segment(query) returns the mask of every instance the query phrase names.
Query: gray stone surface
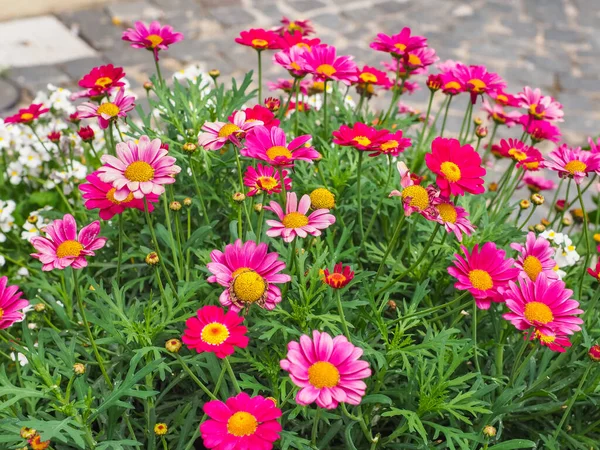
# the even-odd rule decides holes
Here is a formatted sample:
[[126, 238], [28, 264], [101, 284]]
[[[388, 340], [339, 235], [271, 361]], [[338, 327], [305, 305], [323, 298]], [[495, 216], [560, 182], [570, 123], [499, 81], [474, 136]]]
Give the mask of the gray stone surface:
[[5, 79], [0, 78], [0, 110], [4, 111], [12, 108], [16, 105], [19, 100], [20, 96], [20, 90], [18, 86], [11, 82]]

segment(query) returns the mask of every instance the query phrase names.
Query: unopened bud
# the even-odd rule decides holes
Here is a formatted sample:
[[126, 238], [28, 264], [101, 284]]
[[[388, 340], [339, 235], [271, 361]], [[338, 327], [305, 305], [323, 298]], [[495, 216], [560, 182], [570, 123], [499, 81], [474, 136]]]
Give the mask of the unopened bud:
[[532, 203], [538, 206], [542, 205], [543, 204], [545, 199], [544, 198], [541, 194], [537, 193], [533, 193], [530, 198]]
[[588, 355], [590, 359], [596, 362], [600, 362], [600, 345], [596, 344], [591, 347], [588, 352]]
[[46, 307], [44, 303], [38, 303], [34, 305], [34, 310], [39, 313], [44, 311]]
[[184, 206], [189, 207], [192, 205], [192, 199], [188, 197], [184, 198], [183, 202]]
[[582, 209], [580, 208], [575, 208], [570, 211], [574, 221], [577, 223], [583, 223], [584, 219], [584, 214]]
[[544, 224], [539, 223], [534, 226], [535, 231], [539, 233], [541, 233], [545, 231], [546, 230], [546, 226], [542, 225]]
[[595, 233], [593, 236], [594, 241], [598, 243], [600, 243], [600, 233]]
[[393, 300], [389, 300], [387, 303], [388, 309], [393, 310], [395, 310], [397, 307], [397, 305], [395, 301]]
[[563, 217], [563, 219], [561, 221], [562, 225], [565, 226], [569, 227], [568, 226], [572, 225], [573, 221], [571, 218], [567, 217]]
[[474, 124], [477, 126], [483, 125], [482, 124], [483, 122], [481, 118], [479, 117], [475, 117], [473, 120]]
[[261, 212], [263, 208], [263, 204], [261, 203], [256, 203], [254, 206], [254, 210], [257, 212]]
[[522, 210], [528, 209], [531, 205], [531, 203], [529, 200], [525, 199], [524, 199], [520, 201], [519, 205]]
[[194, 153], [197, 149], [197, 145], [193, 143], [187, 142], [189, 143], [185, 143], [182, 147], [183, 151], [189, 154]]
[[490, 425], [488, 425], [483, 428], [483, 434], [487, 437], [492, 437], [496, 436], [497, 432], [496, 428]]
[[181, 210], [182, 206], [180, 202], [178, 201], [173, 201], [169, 204], [169, 208], [173, 211], [177, 211]]
[[85, 365], [81, 363], [75, 363], [73, 366], [73, 370], [75, 375], [80, 376], [84, 374], [85, 374], [86, 370]]
[[233, 194], [232, 199], [236, 202], [240, 203], [244, 201], [246, 197], [245, 194], [244, 194], [240, 192], [237, 192]]
[[542, 218], [540, 222], [542, 224], [547, 227], [552, 223], [547, 219], [545, 218]]
[[490, 182], [488, 186], [488, 190], [491, 192], [496, 192], [498, 188], [498, 183], [494, 182]]
[[476, 136], [479, 138], [484, 138], [487, 136], [488, 132], [488, 131], [487, 127], [483, 126], [478, 126], [475, 131]]
[[165, 346], [166, 350], [172, 353], [178, 353], [182, 346], [182, 342], [178, 339], [171, 339], [167, 341], [166, 340]]
[[213, 69], [208, 72], [209, 76], [215, 80], [220, 76], [220, 70], [216, 69]]
[[145, 262], [149, 265], [155, 265], [159, 263], [159, 257], [157, 253], [155, 252], [150, 252], [145, 258]]
[[150, 81], [145, 81], [143, 84], [143, 88], [147, 91], [149, 91], [153, 89], [154, 87], [153, 83]]

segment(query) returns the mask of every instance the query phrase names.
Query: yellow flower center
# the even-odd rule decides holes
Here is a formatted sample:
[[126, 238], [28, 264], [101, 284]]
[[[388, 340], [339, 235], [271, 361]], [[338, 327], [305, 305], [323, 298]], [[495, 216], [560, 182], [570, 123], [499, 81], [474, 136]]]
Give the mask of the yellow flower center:
[[313, 81], [312, 90], [313, 90], [317, 92], [323, 92], [324, 90], [324, 82], [316, 81], [314, 83]]
[[335, 195], [328, 190], [324, 188], [316, 188], [310, 195], [311, 202], [311, 206], [315, 209], [331, 209], [335, 207]]
[[543, 269], [541, 262], [537, 257], [531, 255], [526, 257], [523, 263], [523, 269], [528, 276], [532, 280], [530, 281], [535, 281], [540, 273], [544, 270]]
[[539, 167], [540, 163], [536, 161], [532, 162], [524, 163], [525, 168], [528, 170], [537, 170]]
[[461, 87], [459, 83], [455, 81], [451, 81], [447, 83], [446, 83], [444, 87], [446, 89], [460, 89]]
[[337, 70], [331, 65], [329, 64], [322, 64], [317, 67], [316, 72], [319, 74], [329, 77], [336, 73]]
[[377, 82], [377, 78], [374, 74], [367, 72], [365, 72], [360, 74], [360, 78], [363, 82], [368, 83], [373, 83]]
[[443, 203], [435, 206], [439, 214], [443, 221], [452, 224], [456, 223], [457, 217], [457, 213], [456, 209], [452, 204], [448, 203]]
[[496, 102], [499, 103], [505, 104], [508, 102], [508, 98], [506, 95], [502, 94], [498, 94], [496, 97]]
[[482, 80], [478, 79], [470, 79], [468, 83], [471, 87], [472, 91], [477, 93], [481, 93], [488, 86]]
[[83, 249], [83, 245], [78, 242], [79, 241], [73, 240], [66, 240], [59, 245], [56, 251], [56, 256], [59, 258], [71, 257], [74, 258], [78, 257]]
[[295, 70], [301, 70], [301, 68], [297, 62], [293, 61], [294, 62], [291, 62], [290, 66]]
[[399, 144], [397, 140], [391, 140], [384, 142], [381, 146], [381, 150], [384, 152], [389, 152], [387, 151], [393, 150], [397, 148]]
[[107, 102], [102, 104], [98, 107], [97, 112], [99, 115], [103, 115], [103, 114], [107, 115], [111, 117], [116, 117], [120, 111], [119, 107], [115, 104], [113, 103]]
[[135, 161], [128, 166], [125, 171], [124, 174], [127, 179], [131, 181], [140, 182], [146, 182], [152, 180], [154, 177], [154, 168], [149, 164], [143, 161]]
[[337, 368], [329, 362], [324, 361], [320, 361], [311, 365], [308, 369], [309, 382], [317, 389], [328, 388], [334, 388], [339, 382], [340, 378], [340, 374]]
[[402, 199], [411, 198], [410, 202], [410, 206], [418, 208], [420, 210], [426, 209], [429, 205], [429, 195], [426, 189], [419, 185], [413, 185], [407, 187], [403, 189], [401, 195]]
[[228, 123], [221, 128], [218, 134], [218, 137], [228, 137], [241, 129], [238, 126], [234, 124]]
[[110, 84], [113, 80], [109, 77], [101, 77], [96, 80], [95, 85], [103, 88]]
[[256, 48], [260, 48], [263, 49], [267, 47], [269, 42], [263, 39], [253, 39], [252, 42], [252, 46]]
[[202, 329], [201, 333], [201, 337], [202, 341], [210, 345], [219, 345], [226, 341], [230, 334], [227, 327], [221, 323], [217, 322], [213, 322], [208, 324]]
[[132, 201], [134, 197], [132, 193], [130, 192], [125, 200], [121, 201], [119, 201], [114, 198], [114, 194], [116, 190], [116, 188], [111, 188], [106, 194], [106, 198], [114, 204], [118, 205], [122, 203], [126, 203]]
[[302, 27], [296, 24], [295, 22], [291, 21], [288, 26], [288, 30], [293, 32], [294, 31], [302, 31]]
[[457, 164], [449, 161], [446, 161], [441, 164], [440, 170], [449, 182], [458, 182], [461, 178], [461, 171]]
[[535, 118], [540, 119], [544, 117], [545, 113], [545, 111], [539, 112], [537, 110], [538, 105], [536, 104], [532, 104], [531, 106], [530, 104], [529, 110], [530, 114], [534, 116]]
[[239, 437], [248, 436], [253, 435], [256, 431], [258, 426], [258, 422], [255, 416], [247, 412], [243, 411], [238, 411], [231, 416], [228, 420], [227, 425], [227, 429], [228, 433], [234, 436]]
[[258, 178], [257, 183], [260, 189], [266, 190], [269, 191], [275, 188], [278, 184], [277, 180], [274, 177], [262, 176]]
[[554, 336], [549, 335], [545, 335], [538, 330], [536, 330], [535, 335], [539, 340], [545, 343], [553, 343], [556, 339], [556, 337]]
[[411, 66], [418, 66], [422, 65], [422, 60], [416, 55], [411, 53], [410, 55], [409, 53], [408, 61]]
[[24, 113], [19, 117], [24, 121], [29, 121], [33, 119], [34, 115], [30, 113]]
[[396, 43], [395, 42], [394, 47], [402, 51], [404, 51], [406, 49], [406, 45], [402, 43]]
[[288, 159], [292, 157], [292, 152], [287, 148], [283, 146], [273, 146], [266, 151], [267, 156], [272, 160], [274, 160], [278, 157], [282, 156]]
[[365, 136], [357, 136], [353, 138], [352, 141], [362, 146], [367, 146], [371, 144], [371, 140]]
[[291, 212], [284, 216], [282, 221], [283, 225], [287, 228], [300, 228], [307, 225], [310, 222], [307, 216], [298, 212]]
[[146, 41], [147, 40], [151, 42], [151, 48], [155, 48], [163, 42], [163, 38], [160, 36], [155, 34], [151, 34], [146, 37]]
[[1, 320], [4, 314], [4, 311], [1, 307], [0, 310], [0, 318]]
[[342, 275], [344, 274], [334, 272], [327, 277], [327, 281], [330, 283], [335, 285], [337, 283], [341, 284], [347, 280], [346, 276]]
[[527, 303], [525, 307], [524, 315], [527, 320], [531, 322], [538, 322], [536, 323], [546, 324], [553, 321], [554, 317], [550, 308], [546, 304], [536, 301], [532, 301], [534, 302]]
[[233, 273], [234, 279], [232, 287], [233, 292], [236, 298], [247, 303], [254, 303], [263, 297], [268, 287], [266, 281], [256, 272], [250, 269], [242, 268]]
[[493, 286], [493, 281], [489, 273], [486, 271], [478, 269], [470, 271], [468, 276], [471, 283], [474, 288], [484, 291], [491, 289]]
[[515, 148], [511, 148], [507, 153], [517, 161], [522, 161], [526, 159], [527, 157], [526, 153], [522, 151]]
[[565, 165], [565, 169], [573, 175], [578, 172], [585, 172], [587, 168], [586, 164], [578, 160], [575, 160], [571, 161]]

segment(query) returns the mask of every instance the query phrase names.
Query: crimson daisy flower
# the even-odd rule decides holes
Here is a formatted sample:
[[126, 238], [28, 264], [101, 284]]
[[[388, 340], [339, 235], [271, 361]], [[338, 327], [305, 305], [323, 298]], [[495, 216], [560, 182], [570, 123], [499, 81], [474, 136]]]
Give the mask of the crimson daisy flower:
[[374, 150], [370, 149], [367, 151], [373, 151], [368, 155], [371, 157], [382, 155], [397, 156], [412, 145], [411, 139], [403, 137], [403, 130], [398, 130], [397, 132], [393, 133], [382, 130], [388, 133], [386, 134], [376, 141], [379, 145]]
[[115, 88], [125, 86], [125, 83], [121, 79], [126, 75], [122, 67], [115, 67], [111, 64], [97, 67], [94, 68], [79, 81], [79, 86], [88, 89], [87, 94], [85, 95], [92, 97], [101, 96]]
[[444, 196], [448, 197], [456, 195], [462, 195], [466, 192], [473, 194], [480, 194], [484, 192], [483, 182], [485, 181], [481, 177], [485, 176], [486, 171], [481, 165], [481, 157], [469, 144], [462, 146], [457, 139], [452, 139], [437, 137], [432, 143], [432, 152], [425, 155], [425, 160], [428, 168], [437, 174], [436, 183], [440, 188]]
[[495, 123], [501, 125], [505, 125], [510, 128], [518, 123], [521, 116], [520, 112], [514, 111], [506, 112], [501, 104], [496, 103], [492, 104], [486, 99], [484, 99], [482, 105], [482, 110], [488, 114], [488, 119], [492, 119]]
[[186, 327], [181, 341], [191, 349], [195, 350], [199, 353], [208, 352], [212, 352], [219, 358], [224, 358], [234, 353], [234, 347], [243, 348], [247, 347], [249, 339], [246, 335], [247, 328], [241, 324], [244, 319], [235, 312], [231, 310], [225, 313], [221, 307], [208, 305], [197, 310], [196, 316], [186, 320]]
[[293, 47], [298, 47], [306, 49], [310, 49], [312, 47], [321, 43], [321, 39], [317, 38], [310, 39], [305, 37], [300, 31], [296, 30], [292, 32], [285, 31], [279, 39], [279, 44], [282, 49], [287, 49]]
[[571, 148], [564, 144], [549, 154], [547, 163], [546, 164], [548, 168], [558, 173], [559, 177], [564, 178], [573, 178], [578, 185], [585, 179], [589, 173], [600, 171], [600, 154], [596, 154], [589, 151], [584, 151], [579, 147]]
[[554, 332], [547, 331], [543, 334], [540, 330], [536, 330], [529, 334], [529, 339], [533, 341], [537, 340], [541, 345], [547, 347], [552, 351], [561, 353], [565, 352], [567, 348], [571, 347], [572, 345], [567, 335], [561, 334]]
[[239, 37], [235, 38], [235, 42], [245, 46], [249, 46], [258, 51], [269, 49], [281, 49], [281, 45], [279, 41], [279, 35], [273, 31], [262, 29], [249, 29], [251, 30], [242, 31]]
[[339, 289], [345, 287], [354, 277], [354, 273], [349, 266], [343, 266], [341, 261], [334, 266], [333, 272], [330, 272], [328, 268], [325, 268], [323, 272], [323, 282], [335, 289]]
[[352, 56], [336, 56], [336, 48], [325, 44], [320, 44], [315, 46], [309, 51], [305, 52], [304, 57], [305, 62], [303, 69], [312, 74], [316, 80], [325, 82], [330, 80], [339, 81], [348, 85], [358, 80], [357, 71], [357, 66], [352, 60]]
[[405, 26], [400, 33], [391, 36], [383, 33], [378, 33], [375, 41], [370, 44], [370, 47], [378, 51], [390, 53], [395, 57], [399, 57], [403, 55], [407, 52], [413, 51], [419, 48], [426, 46], [427, 38], [420, 36], [411, 35], [411, 29]]
[[[264, 127], [270, 129], [276, 126], [279, 126], [280, 122], [275, 116], [271, 110], [264, 106], [260, 105], [256, 105], [250, 108], [246, 108], [242, 110], [246, 115], [244, 123], [261, 122]], [[234, 123], [234, 113], [228, 117], [229, 123]]]
[[556, 182], [549, 180], [542, 176], [535, 176], [528, 174], [526, 174], [523, 179], [523, 182], [532, 193], [538, 193], [545, 190], [554, 190], [556, 187]]
[[342, 146], [348, 146], [353, 147], [359, 150], [376, 151], [383, 141], [383, 138], [388, 136], [389, 132], [386, 130], [379, 130], [360, 122], [356, 122], [352, 128], [346, 125], [342, 125], [339, 130], [333, 132], [333, 143]]
[[588, 274], [593, 277], [599, 282], [600, 282], [600, 261], [598, 261], [594, 269], [590, 268], [587, 269]]
[[315, 32], [314, 28], [309, 20], [296, 20], [292, 21], [284, 16], [280, 22], [284, 25], [274, 30], [279, 33], [285, 34], [285, 32], [292, 33], [299, 32], [303, 36], [309, 35]]
[[374, 94], [374, 90], [373, 86], [381, 86], [385, 88], [390, 88], [393, 84], [385, 72], [379, 70], [373, 67], [367, 66], [365, 65], [358, 73], [358, 85], [357, 89], [359, 93], [363, 92], [370, 98]]
[[468, 66], [458, 63], [453, 71], [454, 74], [459, 81], [471, 95], [471, 101], [474, 104], [478, 95], [482, 95], [492, 91], [503, 90], [507, 85], [497, 73], [488, 72], [485, 66], [478, 66], [474, 65]]
[[49, 111], [49, 108], [44, 108], [44, 104], [31, 104], [28, 108], [19, 109], [18, 113], [5, 119], [4, 123], [8, 124], [11, 123], [30, 124], [41, 116]]
[[144, 48], [152, 51], [156, 61], [159, 61], [158, 54], [159, 50], [167, 50], [170, 45], [181, 41], [184, 37], [182, 33], [174, 32], [172, 27], [168, 25], [163, 26], [157, 21], [151, 22], [149, 26], [140, 21], [134, 23], [134, 28], [130, 28], [124, 31], [122, 36], [122, 40], [131, 42], [131, 47], [136, 48]]
[[508, 93], [502, 90], [494, 90], [496, 91], [490, 91], [488, 94], [494, 101], [497, 105], [503, 106], [516, 107], [521, 106], [521, 101], [518, 97]]

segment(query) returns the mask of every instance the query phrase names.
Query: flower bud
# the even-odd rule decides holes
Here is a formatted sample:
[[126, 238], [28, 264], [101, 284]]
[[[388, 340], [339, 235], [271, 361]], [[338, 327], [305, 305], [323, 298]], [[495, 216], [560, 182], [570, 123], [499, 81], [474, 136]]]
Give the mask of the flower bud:
[[430, 91], [434, 92], [438, 91], [441, 88], [442, 84], [442, 79], [441, 75], [437, 74], [430, 74], [426, 80], [426, 84]]
[[75, 374], [75, 375], [80, 376], [86, 373], [86, 368], [84, 364], [80, 363], [75, 363], [73, 366], [73, 370]]
[[528, 209], [531, 205], [531, 203], [529, 200], [525, 199], [524, 199], [520, 201], [519, 205], [522, 210]]
[[257, 212], [261, 212], [263, 208], [263, 204], [261, 203], [256, 203], [254, 206], [254, 210]]
[[589, 349], [588, 354], [589, 358], [592, 360], [596, 362], [600, 362], [600, 345], [596, 344]]
[[570, 218], [565, 216], [564, 218], [563, 216], [562, 222], [561, 220], [562, 225], [567, 227], [572, 225], [573, 224], [573, 220]]
[[157, 436], [161, 436], [165, 435], [168, 431], [168, 428], [166, 424], [164, 423], [157, 423], [154, 427], [154, 432]]
[[88, 143], [94, 140], [95, 134], [94, 130], [89, 126], [85, 127], [81, 127], [77, 132], [77, 133], [82, 140], [83, 141]]
[[536, 232], [541, 233], [545, 231], [547, 227], [540, 223], [535, 225], [534, 228]]
[[490, 425], [488, 425], [483, 428], [483, 434], [487, 437], [492, 437], [496, 436], [497, 432], [496, 428]]
[[187, 143], [185, 143], [182, 147], [183, 151], [189, 154], [190, 154], [194, 153], [197, 149], [197, 145], [193, 143], [189, 142]]
[[27, 427], [22, 427], [20, 430], [20, 436], [24, 439], [30, 439], [34, 437], [37, 433], [37, 431], [35, 429]]
[[149, 252], [145, 258], [145, 259], [146, 264], [153, 266], [159, 263], [159, 257], [157, 253], [155, 252]]
[[547, 227], [552, 223], [547, 219], [545, 218], [542, 218], [540, 222], [543, 225]]
[[44, 311], [46, 307], [44, 303], [38, 303], [33, 306], [35, 307], [33, 307], [36, 312], [42, 312]]
[[279, 111], [281, 104], [280, 100], [276, 98], [270, 97], [264, 100], [265, 107], [271, 111], [271, 112], [275, 112]]
[[182, 206], [180, 202], [178, 201], [173, 201], [169, 204], [169, 208], [173, 211], [177, 211], [181, 210]]
[[391, 310], [395, 310], [397, 306], [396, 302], [393, 300], [389, 300], [387, 303], [388, 309]]
[[473, 121], [475, 125], [475, 126], [479, 126], [482, 125], [483, 121], [480, 117], [475, 117], [473, 120]]
[[584, 214], [582, 209], [580, 208], [575, 208], [571, 210], [570, 211], [574, 221], [579, 224], [584, 222]]
[[61, 135], [60, 131], [51, 131], [47, 136], [49, 140], [53, 143], [57, 143], [60, 141]]
[[541, 194], [537, 193], [533, 193], [530, 198], [532, 203], [537, 206], [539, 206], [543, 204], [545, 199], [544, 198]]
[[600, 233], [595, 233], [593, 236], [594, 241], [598, 243], [600, 243]]
[[267, 400], [271, 400], [274, 404], [276, 407], [277, 405], [277, 399], [273, 397], [266, 397]]
[[496, 192], [498, 188], [498, 184], [495, 182], [490, 182], [488, 186], [488, 190], [491, 192]]
[[182, 342], [178, 339], [171, 339], [167, 341], [166, 340], [165, 346], [166, 350], [172, 353], [178, 353], [182, 346]]
[[475, 131], [476, 136], [481, 139], [486, 137], [488, 133], [488, 128], [484, 126], [478, 126]]
[[150, 81], [145, 81], [143, 84], [143, 88], [147, 91], [149, 91], [153, 89], [154, 87], [153, 83]]
[[244, 194], [240, 192], [237, 192], [233, 194], [232, 198], [235, 202], [240, 203], [244, 201], [246, 197], [245, 194]]
[[554, 207], [556, 211], [561, 212], [565, 210], [565, 205], [566, 201], [564, 200], [559, 200], [555, 203]]
[[216, 69], [213, 69], [208, 72], [208, 73], [211, 78], [216, 81], [216, 80], [220, 75], [220, 70]]
[[184, 206], [189, 207], [192, 205], [192, 199], [188, 197], [184, 198], [183, 202]]

